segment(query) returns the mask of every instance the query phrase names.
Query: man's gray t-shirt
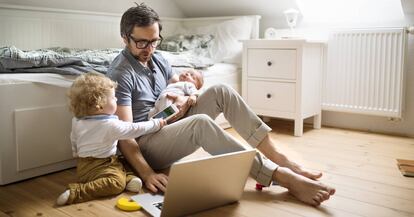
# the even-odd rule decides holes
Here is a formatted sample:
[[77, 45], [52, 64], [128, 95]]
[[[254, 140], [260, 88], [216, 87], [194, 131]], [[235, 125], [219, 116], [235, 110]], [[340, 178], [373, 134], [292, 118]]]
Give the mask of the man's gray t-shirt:
[[118, 83], [115, 94], [118, 100], [118, 105], [131, 106], [133, 117], [133, 122], [145, 121], [148, 120], [148, 113], [150, 109], [154, 107], [154, 103], [162, 91], [167, 87], [169, 79], [171, 79], [173, 75], [171, 67], [169, 64], [159, 53], [155, 52], [148, 64], [149, 67], [143, 67], [133, 55], [130, 52], [126, 47], [113, 61], [108, 70], [108, 75], [110, 78]]

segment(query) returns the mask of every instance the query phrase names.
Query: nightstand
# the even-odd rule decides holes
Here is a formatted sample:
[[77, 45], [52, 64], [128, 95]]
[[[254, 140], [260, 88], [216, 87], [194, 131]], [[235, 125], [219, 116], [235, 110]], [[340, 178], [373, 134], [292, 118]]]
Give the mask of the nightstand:
[[259, 115], [294, 120], [294, 136], [301, 136], [303, 133], [303, 123], [304, 119], [313, 116], [313, 127], [317, 129], [321, 128], [321, 97], [322, 81], [321, 83], [323, 56], [323, 43], [317, 42], [308, 42], [304, 40], [273, 40], [258, 39], [254, 40], [243, 40], [243, 47], [242, 89], [242, 95], [252, 109]]

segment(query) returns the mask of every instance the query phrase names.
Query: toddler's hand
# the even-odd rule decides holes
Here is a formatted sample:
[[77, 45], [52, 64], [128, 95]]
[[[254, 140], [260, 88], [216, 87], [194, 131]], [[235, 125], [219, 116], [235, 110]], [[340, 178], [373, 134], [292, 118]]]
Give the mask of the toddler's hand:
[[197, 99], [196, 95], [190, 95], [187, 101], [188, 105], [191, 106], [195, 105], [197, 100]]
[[167, 125], [167, 122], [163, 119], [159, 119], [160, 127], [160, 129], [166, 125]]

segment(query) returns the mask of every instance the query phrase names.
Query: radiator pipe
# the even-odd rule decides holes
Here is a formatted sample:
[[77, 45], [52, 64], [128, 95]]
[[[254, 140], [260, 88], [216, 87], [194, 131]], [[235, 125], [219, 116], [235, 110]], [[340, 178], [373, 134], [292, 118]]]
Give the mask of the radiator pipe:
[[414, 34], [414, 26], [409, 26], [407, 29], [407, 33]]

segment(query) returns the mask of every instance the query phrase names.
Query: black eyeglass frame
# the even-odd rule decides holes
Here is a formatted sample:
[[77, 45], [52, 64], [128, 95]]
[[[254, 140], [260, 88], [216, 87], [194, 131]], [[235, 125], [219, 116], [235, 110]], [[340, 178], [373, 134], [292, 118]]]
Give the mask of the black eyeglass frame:
[[[163, 39], [161, 36], [158, 39], [154, 40], [150, 40], [152, 41], [141, 39], [143, 40], [138, 40], [133, 37], [130, 34], [129, 38], [135, 43], [137, 49], [146, 49], [150, 44], [152, 48], [155, 48], [160, 45]], [[142, 46], [139, 46], [139, 44], [141, 45], [142, 43]]]

